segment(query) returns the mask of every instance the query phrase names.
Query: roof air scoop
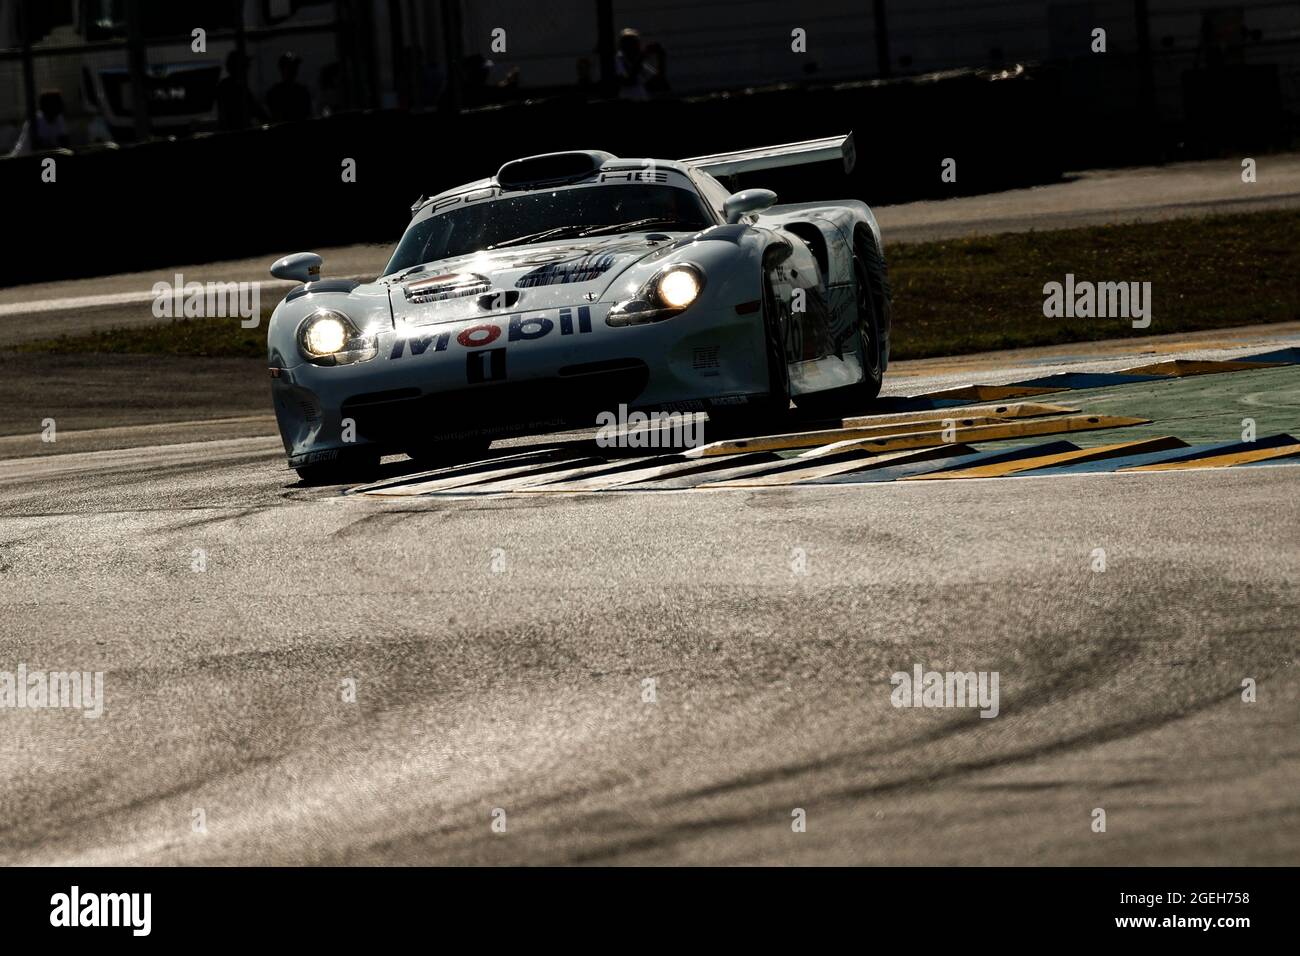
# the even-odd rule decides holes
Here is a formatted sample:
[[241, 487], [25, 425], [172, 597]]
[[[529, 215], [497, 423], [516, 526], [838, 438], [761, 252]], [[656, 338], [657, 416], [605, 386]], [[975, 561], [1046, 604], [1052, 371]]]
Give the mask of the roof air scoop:
[[499, 185], [506, 189], [532, 189], [581, 180], [595, 173], [605, 162], [616, 158], [612, 154], [601, 151], [571, 151], [543, 154], [514, 160], [503, 165], [498, 172], [496, 178]]

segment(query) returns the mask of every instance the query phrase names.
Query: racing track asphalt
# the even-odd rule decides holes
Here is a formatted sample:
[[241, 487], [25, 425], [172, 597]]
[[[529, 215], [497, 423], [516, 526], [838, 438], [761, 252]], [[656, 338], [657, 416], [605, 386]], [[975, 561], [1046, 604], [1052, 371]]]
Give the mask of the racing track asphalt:
[[[1264, 467], [1190, 472], [517, 499], [388, 501], [295, 486], [274, 437], [220, 437], [207, 441], [0, 461], [0, 668], [104, 670], [106, 707], [98, 721], [67, 711], [0, 709], [0, 863], [936, 863], [1293, 864], [1300, 860], [1300, 678], [1296, 666], [1300, 612], [1300, 467]], [[999, 672], [1000, 715], [891, 707], [891, 672], [924, 669]], [[1016, 360], [990, 357], [923, 377], [947, 385], [1011, 378]], [[1241, 701], [1242, 679], [1258, 681], [1257, 703]], [[1147, 358], [1116, 353], [1083, 369]], [[791, 832], [794, 809], [806, 810], [807, 832]], [[1092, 832], [1095, 808], [1107, 811], [1106, 833]], [[346, 679], [356, 681], [356, 703], [341, 700]], [[1106, 571], [1093, 571], [1095, 548], [1106, 549]], [[894, 390], [922, 381], [903, 368]], [[492, 830], [495, 809], [505, 811], [506, 833]]]

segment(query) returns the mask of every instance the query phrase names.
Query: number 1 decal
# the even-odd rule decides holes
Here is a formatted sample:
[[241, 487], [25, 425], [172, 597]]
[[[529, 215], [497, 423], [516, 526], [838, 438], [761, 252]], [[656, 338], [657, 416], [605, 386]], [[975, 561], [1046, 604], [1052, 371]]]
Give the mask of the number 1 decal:
[[467, 352], [466, 361], [467, 379], [470, 384], [475, 384], [496, 381], [503, 381], [506, 377], [506, 348], [492, 348]]

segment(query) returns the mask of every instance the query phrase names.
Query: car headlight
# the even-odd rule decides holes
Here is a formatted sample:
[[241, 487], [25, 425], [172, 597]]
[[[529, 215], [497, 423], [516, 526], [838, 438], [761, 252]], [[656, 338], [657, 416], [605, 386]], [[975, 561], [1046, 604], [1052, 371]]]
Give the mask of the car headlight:
[[643, 285], [631, 299], [615, 304], [607, 315], [606, 324], [616, 327], [652, 323], [678, 315], [696, 301], [705, 284], [704, 273], [696, 266], [689, 263], [678, 263], [666, 267]]
[[299, 327], [297, 336], [300, 350], [306, 360], [319, 365], [338, 365], [364, 361], [374, 358], [377, 353], [376, 335], [362, 333], [347, 316], [334, 310], [320, 309], [308, 316]]
[[660, 300], [670, 308], [683, 309], [690, 305], [699, 295], [700, 285], [693, 269], [680, 268], [667, 271], [660, 276], [657, 283], [657, 290]]
[[315, 316], [309, 321], [305, 328], [303, 339], [306, 350], [314, 356], [332, 355], [342, 350], [346, 344], [349, 336], [347, 325], [334, 315], [326, 313]]

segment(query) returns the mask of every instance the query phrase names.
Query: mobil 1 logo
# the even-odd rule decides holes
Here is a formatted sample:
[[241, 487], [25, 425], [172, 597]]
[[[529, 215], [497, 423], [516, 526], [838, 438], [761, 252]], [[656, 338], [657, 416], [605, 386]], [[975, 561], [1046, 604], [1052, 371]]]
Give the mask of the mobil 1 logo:
[[501, 347], [469, 351], [466, 357], [467, 382], [471, 384], [500, 381], [506, 379], [506, 348]]

